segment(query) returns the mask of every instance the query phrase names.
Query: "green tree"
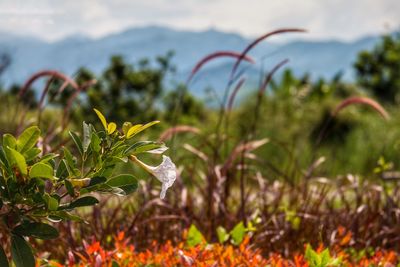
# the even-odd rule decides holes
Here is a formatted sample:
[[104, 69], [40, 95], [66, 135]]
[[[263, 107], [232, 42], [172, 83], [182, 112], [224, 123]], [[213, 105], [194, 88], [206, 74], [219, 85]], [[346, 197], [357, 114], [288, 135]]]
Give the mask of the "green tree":
[[84, 116], [87, 121], [95, 122], [95, 116], [89, 115], [93, 106], [97, 107], [103, 111], [105, 115], [117, 123], [121, 123], [132, 119], [138, 122], [142, 122], [153, 120], [158, 117], [159, 109], [160, 105], [157, 105], [157, 101], [161, 101], [165, 82], [164, 81], [167, 74], [176, 70], [170, 64], [172, 53], [168, 53], [164, 56], [156, 57], [156, 64], [145, 59], [140, 61], [136, 64], [127, 63], [122, 56], [113, 56], [110, 60], [109, 66], [98, 76], [85, 68], [80, 68], [76, 73], [74, 79], [81, 88], [85, 88], [83, 92], [72, 102], [69, 100], [75, 95], [75, 89], [70, 86], [65, 87], [60, 94], [59, 90], [63, 85], [65, 81], [55, 78], [51, 81], [49, 93], [49, 102], [54, 105], [65, 107], [71, 102], [72, 103], [77, 107], [73, 109], [72, 118], [75, 122], [79, 122]]
[[[148, 60], [142, 60], [136, 65], [130, 65], [120, 56], [113, 56], [109, 66], [98, 79], [97, 83], [86, 91], [87, 96], [81, 104], [81, 110], [82, 114], [90, 114], [91, 107], [95, 106], [103, 110], [106, 116], [118, 123], [133, 119], [137, 121], [142, 122], [155, 119], [158, 114], [156, 103], [162, 95], [164, 79], [168, 72], [173, 70], [169, 63], [172, 54], [168, 54], [164, 57], [158, 57], [156, 66], [152, 65]], [[84, 83], [91, 79], [96, 78], [87, 70], [81, 69], [78, 76], [78, 82]], [[88, 121], [94, 121], [93, 117]]]
[[173, 124], [175, 123], [192, 124], [198, 122], [203, 122], [207, 119], [204, 103], [199, 100], [194, 96], [188, 92], [186, 87], [182, 86], [178, 86], [176, 90], [171, 91], [164, 97], [163, 102], [165, 111], [164, 116], [165, 120]]
[[367, 90], [371, 92], [382, 101], [389, 103], [400, 103], [400, 33], [383, 36], [381, 41], [375, 47], [372, 51], [364, 51], [359, 54], [356, 62], [354, 65], [356, 71], [358, 83]]
[[[38, 103], [37, 103], [35, 90], [28, 90], [20, 99], [23, 104], [27, 107], [32, 110], [36, 108]], [[8, 94], [12, 96], [13, 97], [17, 98], [21, 88], [19, 85], [13, 84], [9, 89]]]

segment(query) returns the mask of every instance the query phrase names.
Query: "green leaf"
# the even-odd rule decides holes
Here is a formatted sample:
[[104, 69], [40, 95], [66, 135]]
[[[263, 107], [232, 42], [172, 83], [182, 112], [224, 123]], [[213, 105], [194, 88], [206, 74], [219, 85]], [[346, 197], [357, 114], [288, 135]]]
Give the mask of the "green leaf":
[[50, 153], [48, 154], [47, 154], [40, 158], [40, 162], [45, 163], [49, 161], [58, 157], [59, 156], [58, 154]]
[[127, 147], [127, 146], [124, 141], [119, 141], [115, 142], [111, 148], [112, 152], [112, 155], [122, 155], [122, 153]]
[[126, 135], [127, 139], [128, 139], [134, 136], [135, 132], [141, 127], [144, 125], [140, 124], [136, 124], [138, 125], [131, 126], [128, 131]]
[[153, 121], [144, 125], [140, 125], [140, 127], [136, 127], [137, 125], [134, 126], [129, 129], [127, 136], [128, 139], [139, 133], [144, 130], [160, 122], [161, 121]]
[[83, 188], [79, 191], [81, 195], [87, 194], [94, 191], [111, 193], [115, 194], [119, 196], [124, 196], [126, 195], [124, 191], [122, 189], [118, 188], [114, 189], [116, 188], [111, 187], [106, 184], [102, 183], [104, 184], [93, 185], [95, 186], [90, 186]]
[[27, 162], [34, 160], [41, 152], [41, 149], [37, 148], [38, 147], [34, 147], [24, 152], [23, 155], [25, 158]]
[[70, 151], [65, 147], [63, 148], [64, 156], [64, 157], [66, 160], [67, 165], [71, 167], [75, 167], [75, 162], [73, 157]]
[[254, 222], [250, 221], [247, 223], [246, 231], [249, 232], [255, 232], [257, 229], [253, 223]]
[[331, 260], [330, 254], [328, 249], [327, 248], [321, 252], [320, 255], [319, 254], [321, 260], [320, 265], [323, 266], [327, 266], [328, 264]]
[[229, 238], [230, 236], [228, 232], [227, 233], [226, 229], [221, 226], [218, 226], [220, 227], [216, 227], [218, 228], [216, 229], [219, 242], [221, 244], [225, 243]]
[[230, 235], [231, 233], [232, 243], [235, 245], [239, 245], [242, 243], [243, 239], [244, 238], [246, 233], [246, 229], [243, 223], [244, 222], [240, 222], [231, 230]]
[[82, 143], [83, 148], [83, 152], [85, 152], [86, 153], [90, 145], [91, 141], [91, 135], [92, 133], [90, 124], [85, 124], [87, 123], [83, 122], [83, 145]]
[[107, 131], [107, 122], [105, 117], [104, 116], [99, 110], [95, 109], [93, 110], [95, 111], [103, 126], [106, 131]]
[[17, 151], [16, 150], [9, 147], [8, 149], [9, 149], [11, 154], [13, 163], [16, 164], [22, 175], [27, 175], [27, 165], [25, 159], [22, 154], [21, 154]]
[[98, 190], [104, 187], [104, 183], [108, 180], [106, 179], [108, 178], [100, 176], [96, 176], [92, 178], [91, 178], [88, 186], [84, 187], [80, 190], [80, 193], [81, 195]]
[[194, 224], [192, 224], [189, 229], [187, 238], [186, 242], [189, 247], [193, 247], [198, 245], [201, 244], [205, 243], [205, 239], [202, 234]]
[[79, 152], [82, 156], [83, 154], [83, 147], [82, 142], [78, 135], [75, 132], [69, 131], [69, 133], [75, 144], [78, 149]]
[[28, 236], [36, 238], [45, 240], [57, 238], [59, 235], [59, 233], [57, 229], [47, 224], [38, 222], [33, 222], [31, 223], [24, 223], [15, 227], [13, 230], [13, 233], [23, 236]]
[[0, 246], [0, 266], [5, 267], [9, 267], [9, 265], [8, 260], [4, 251], [1, 245]]
[[106, 184], [112, 187], [116, 187], [122, 189], [125, 193], [127, 195], [132, 193], [136, 191], [138, 187], [138, 182], [136, 178], [132, 175], [128, 174], [123, 174], [116, 176], [107, 181]]
[[84, 196], [86, 197], [79, 198], [69, 204], [68, 208], [71, 209], [79, 207], [88, 206], [92, 206], [99, 203], [99, 202], [95, 197], [89, 196]]
[[40, 130], [37, 126], [33, 126], [28, 128], [19, 136], [19, 137], [17, 141], [17, 148], [20, 153], [23, 153], [28, 150], [35, 146], [40, 136], [41, 131]]
[[68, 172], [66, 160], [64, 159], [60, 161], [58, 167], [56, 169], [56, 177], [57, 177], [61, 179], [63, 179], [67, 177], [68, 176]]
[[48, 210], [53, 211], [57, 210], [59, 205], [58, 200], [54, 198], [48, 194], [46, 194], [43, 196], [46, 202]]
[[74, 189], [72, 183], [70, 181], [66, 180], [64, 181], [65, 185], [65, 186], [69, 195], [72, 197], [76, 196], [75, 195]]
[[94, 132], [91, 135], [91, 146], [93, 150], [93, 151], [98, 152], [99, 152], [101, 148], [100, 143], [101, 145], [101, 140], [98, 135]]
[[310, 244], [307, 244], [306, 250], [305, 253], [305, 258], [309, 264], [310, 267], [319, 267], [320, 259], [319, 255], [311, 248]]
[[124, 135], [128, 135], [127, 134], [129, 130], [132, 126], [132, 123], [130, 122], [124, 122], [123, 127], [122, 125], [122, 130]]
[[110, 134], [114, 133], [116, 129], [117, 126], [116, 125], [114, 122], [112, 122], [108, 124], [107, 129], [107, 133]]
[[112, 166], [122, 162], [122, 163], [126, 163], [128, 162], [128, 158], [126, 157], [117, 157], [113, 156], [108, 158], [107, 157], [106, 161], [104, 161], [105, 166]]
[[84, 220], [80, 217], [76, 215], [71, 214], [65, 211], [54, 211], [56, 212], [52, 212], [52, 213], [49, 217], [50, 220], [65, 220], [63, 221], [69, 220], [79, 222], [84, 222]]
[[33, 178], [35, 177], [42, 178], [54, 179], [54, 173], [53, 169], [50, 165], [43, 163], [39, 163], [41, 162], [34, 164], [31, 168], [29, 174], [30, 177]]
[[[10, 165], [14, 164], [13, 163], [13, 158], [9, 149], [9, 148], [16, 149], [17, 145], [16, 144], [17, 141], [16, 141], [15, 137], [10, 134], [4, 134], [3, 137], [3, 145], [4, 153], [9, 164]], [[5, 161], [4, 162], [5, 164]]]
[[100, 176], [96, 176], [90, 179], [89, 187], [90, 186], [94, 186], [100, 184], [101, 184], [107, 181], [107, 178], [105, 177]]
[[58, 199], [56, 199], [52, 197], [50, 197], [48, 201], [48, 208], [50, 211], [54, 211], [58, 209], [59, 204], [57, 200]]
[[331, 259], [331, 260], [328, 264], [328, 266], [341, 266], [342, 262], [341, 257], [337, 257], [339, 258]]
[[124, 150], [124, 155], [128, 155], [137, 154], [148, 151], [156, 149], [165, 146], [163, 145], [165, 144], [156, 142], [150, 141], [140, 141], [133, 144]]
[[65, 160], [66, 166], [66, 167], [70, 176], [79, 176], [80, 174], [79, 170], [76, 168], [76, 164], [74, 158], [71, 153], [68, 149], [64, 147], [63, 149], [64, 153], [64, 157], [66, 161]]
[[9, 134], [4, 134], [3, 137], [3, 146], [5, 147], [9, 147], [15, 149], [17, 148], [17, 141], [13, 135]]
[[9, 168], [9, 162], [6, 155], [4, 150], [3, 147], [0, 147], [0, 162], [2, 162], [6, 168]]
[[35, 267], [35, 260], [33, 255], [32, 250], [28, 243], [25, 240], [25, 239], [17, 235], [12, 235], [11, 242], [11, 252], [14, 263], [15, 263], [16, 267]]
[[102, 176], [108, 178], [110, 178], [114, 171], [115, 165], [106, 166], [102, 165], [104, 166], [99, 170], [97, 171], [96, 176]]

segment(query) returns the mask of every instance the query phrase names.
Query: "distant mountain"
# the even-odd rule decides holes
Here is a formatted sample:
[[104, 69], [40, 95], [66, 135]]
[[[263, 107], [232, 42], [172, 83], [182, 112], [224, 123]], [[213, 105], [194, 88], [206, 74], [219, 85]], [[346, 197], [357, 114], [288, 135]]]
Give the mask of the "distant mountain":
[[[12, 63], [0, 79], [3, 84], [21, 83], [36, 71], [44, 69], [55, 69], [72, 76], [79, 67], [86, 67], [96, 73], [100, 73], [108, 65], [110, 56], [117, 54], [124, 56], [128, 62], [135, 62], [143, 58], [153, 59], [157, 56], [166, 54], [170, 50], [176, 51], [172, 62], [179, 68], [176, 76], [171, 78], [176, 81], [185, 81], [191, 69], [199, 59], [208, 54], [220, 50], [229, 50], [242, 51], [251, 40], [237, 34], [217, 31], [213, 29], [201, 32], [181, 31], [160, 27], [150, 26], [152, 27], [135, 28], [98, 39], [93, 39], [79, 35], [75, 35], [56, 42], [51, 43], [31, 37], [23, 37], [6, 34], [0, 34], [0, 53], [8, 53], [11, 57]], [[251, 52], [251, 56], [259, 61], [255, 66], [243, 65], [244, 68], [248, 68], [247, 73], [249, 80], [255, 82], [259, 79], [261, 67], [265, 70], [285, 58], [291, 59], [288, 65], [297, 74], [310, 73], [313, 78], [323, 77], [330, 78], [340, 71], [345, 79], [353, 80], [352, 65], [359, 51], [372, 48], [377, 41], [379, 37], [367, 37], [354, 42], [326, 41], [293, 41], [283, 44], [268, 42], [264, 42]], [[209, 65], [201, 71], [193, 82], [191, 88], [196, 94], [200, 94], [205, 87], [210, 86], [218, 89], [225, 86], [232, 62], [230, 59], [219, 59]]]

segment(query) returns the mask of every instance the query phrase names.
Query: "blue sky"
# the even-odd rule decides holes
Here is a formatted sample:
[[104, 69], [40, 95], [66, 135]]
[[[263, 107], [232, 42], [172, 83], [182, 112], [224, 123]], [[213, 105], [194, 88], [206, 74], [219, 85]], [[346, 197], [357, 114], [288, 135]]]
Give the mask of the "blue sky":
[[49, 40], [56, 40], [72, 34], [84, 34], [95, 38], [136, 26], [157, 25], [189, 30], [204, 30], [210, 28], [215, 28], [223, 31], [236, 32], [249, 37], [255, 36], [279, 27], [299, 27], [308, 29], [307, 39], [326, 39], [334, 38], [344, 40], [353, 40], [362, 36], [382, 33], [399, 29], [400, 23], [400, 0], [225, 0], [52, 0], [0, 0], [0, 32], [13, 33], [24, 35], [30, 35]]

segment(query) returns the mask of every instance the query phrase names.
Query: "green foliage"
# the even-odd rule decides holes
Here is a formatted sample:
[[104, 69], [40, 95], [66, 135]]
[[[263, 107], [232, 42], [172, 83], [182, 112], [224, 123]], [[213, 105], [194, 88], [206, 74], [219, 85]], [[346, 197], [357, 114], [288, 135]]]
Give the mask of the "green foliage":
[[400, 71], [399, 73], [400, 66], [400, 33], [397, 34], [384, 36], [379, 44], [371, 51], [364, 51], [359, 54], [356, 63], [354, 64], [359, 84], [383, 101], [390, 103], [400, 103]]
[[45, 163], [38, 162], [31, 167], [29, 174], [30, 178], [40, 178], [40, 177], [44, 178], [53, 179], [54, 171], [52, 166]]
[[106, 182], [107, 185], [112, 187], [114, 188], [118, 188], [122, 190], [123, 194], [128, 195], [133, 192], [137, 190], [138, 184], [137, 180], [133, 175], [127, 174], [123, 174], [113, 177]]
[[299, 230], [300, 225], [301, 221], [301, 217], [297, 216], [296, 212], [294, 211], [289, 210], [285, 209], [285, 220], [290, 223], [293, 229], [298, 230]]
[[206, 243], [205, 240], [204, 236], [202, 234], [194, 224], [192, 224], [189, 229], [188, 231], [186, 243], [189, 247], [192, 247], [197, 246], [197, 245]]
[[[234, 227], [229, 233], [225, 228], [221, 226], [217, 227], [216, 231], [218, 239], [220, 244], [222, 244], [230, 240], [233, 245], [238, 246], [242, 243], [247, 233], [250, 233], [256, 231], [253, 222], [250, 221], [246, 228], [243, 222], [240, 222], [234, 226]], [[205, 244], [206, 241], [203, 235], [196, 226], [192, 224], [189, 229], [187, 235], [186, 244], [190, 247], [196, 246], [200, 244]]]
[[391, 170], [393, 167], [393, 163], [391, 162], [387, 162], [383, 156], [382, 156], [378, 158], [377, 165], [374, 169], [373, 172], [377, 174], [383, 173], [383, 172]]
[[13, 260], [16, 266], [17, 267], [33, 267], [35, 266], [35, 262], [31, 247], [30, 246], [24, 238], [18, 235], [12, 235], [11, 242], [11, 251]]
[[[18, 98], [18, 100], [22, 102], [28, 109], [33, 110], [37, 108], [38, 107], [37, 96], [35, 92], [35, 90], [29, 90], [20, 98], [18, 95], [21, 89], [21, 86], [14, 84], [9, 89], [7, 93], [6, 93], [7, 97], [15, 98], [19, 97]], [[6, 96], [2, 96], [5, 97], [6, 97]]]
[[250, 220], [247, 224], [247, 228], [243, 222], [240, 222], [234, 226], [232, 230], [229, 232], [223, 227], [221, 226], [217, 227], [216, 231], [219, 242], [220, 243], [222, 244], [230, 240], [232, 244], [236, 246], [240, 245], [243, 241], [246, 235], [254, 232], [258, 229], [254, 226], [257, 224], [257, 220], [252, 221]]
[[23, 222], [23, 223], [15, 227], [12, 231], [14, 233], [20, 236], [27, 236], [45, 240], [57, 238], [59, 235], [58, 230], [51, 226], [47, 224], [39, 222]]
[[230, 236], [229, 234], [224, 227], [220, 226], [218, 226], [216, 230], [217, 231], [217, 235], [219, 243], [223, 244], [224, 243], [229, 240]]
[[[393, 163], [400, 162], [400, 156], [397, 144], [400, 137], [398, 109], [394, 106], [385, 107], [391, 115], [391, 119], [387, 122], [368, 108], [358, 105], [350, 107], [332, 118], [332, 112], [341, 101], [352, 92], [358, 95], [362, 93], [354, 84], [346, 84], [337, 78], [330, 81], [307, 81], [301, 85], [300, 79], [287, 75], [289, 81], [283, 81], [277, 78], [271, 85], [272, 93], [261, 97], [259, 117], [255, 118], [256, 95], [250, 95], [230, 116], [230, 126], [226, 134], [230, 140], [243, 138], [249, 135], [252, 125], [256, 125], [254, 135], [256, 139], [268, 137], [270, 140], [270, 144], [261, 148], [258, 153], [260, 157], [269, 171], [265, 176], [272, 180], [277, 179], [285, 179], [291, 182], [299, 182], [304, 175], [303, 171], [307, 169], [314, 160], [323, 156], [327, 163], [316, 169], [314, 175], [333, 176], [345, 174], [350, 172], [365, 175], [369, 175], [375, 166], [379, 157], [383, 156]], [[280, 93], [280, 90], [292, 92]], [[294, 83], [290, 86], [290, 79]]]
[[243, 240], [245, 236], [247, 230], [244, 225], [243, 222], [240, 222], [234, 227], [230, 233], [231, 237], [231, 240], [234, 245], [239, 245]]
[[316, 81], [312, 80], [309, 74], [305, 74], [298, 78], [290, 69], [286, 69], [279, 80], [271, 80], [269, 95], [276, 99], [285, 99], [289, 98], [294, 99], [300, 99], [316, 101], [332, 97], [339, 97], [343, 98], [352, 95], [357, 92], [356, 88], [352, 84], [346, 83], [342, 81], [342, 75], [339, 71], [331, 80], [327, 80], [320, 78]]
[[0, 266], [8, 267], [9, 266], [6, 254], [5, 254], [4, 250], [0, 244]]
[[[59, 237], [58, 230], [49, 224], [49, 222], [64, 220], [84, 221], [83, 219], [70, 213], [77, 208], [96, 205], [99, 201], [95, 196], [91, 195], [92, 192], [109, 193], [120, 195], [128, 195], [136, 191], [138, 187], [137, 179], [131, 174], [112, 175], [117, 163], [127, 163], [129, 157], [157, 149], [166, 150], [164, 144], [147, 141], [143, 147], [143, 141], [135, 142], [133, 137], [140, 132], [154, 125], [157, 121], [142, 125], [132, 125], [126, 133], [118, 131], [116, 123], [107, 121], [100, 111], [95, 110], [103, 126], [103, 130], [96, 130], [92, 125], [83, 123], [83, 131], [82, 138], [76, 133], [70, 132], [71, 138], [74, 142], [76, 148], [71, 151], [65, 147], [61, 150], [63, 157], [56, 153], [42, 154], [37, 145], [40, 135], [40, 129], [35, 126], [28, 128], [17, 138], [10, 134], [4, 134], [2, 144], [0, 148], [0, 202], [2, 211], [0, 218], [4, 223], [5, 230], [11, 235], [11, 249], [13, 260], [17, 267], [25, 267], [34, 266], [34, 259], [32, 251], [24, 237], [29, 237], [41, 239], [51, 239]], [[2, 248], [0, 254], [0, 260], [1, 266], [6, 266], [7, 260]], [[74, 151], [79, 152], [74, 155]]]
[[339, 266], [341, 262], [340, 258], [332, 258], [330, 255], [329, 250], [328, 248], [324, 250], [320, 253], [318, 253], [312, 249], [312, 247], [308, 244], [306, 248], [305, 254], [305, 258], [309, 264], [310, 267], [322, 267], [335, 266]]
[[205, 121], [207, 118], [206, 108], [203, 102], [195, 97], [188, 92], [187, 88], [183, 86], [179, 86], [177, 89], [170, 92], [164, 97], [163, 102], [165, 110], [164, 117], [167, 122], [185, 124], [196, 124]]
[[[121, 56], [117, 55], [112, 57], [108, 67], [101, 74], [97, 76], [87, 69], [82, 68], [77, 71], [77, 83], [82, 86], [90, 85], [83, 93], [84, 97], [78, 99], [79, 103], [74, 111], [72, 115], [75, 121], [80, 121], [82, 117], [89, 122], [96, 122], [96, 116], [91, 111], [93, 107], [98, 107], [106, 117], [118, 124], [134, 119], [136, 121], [147, 121], [159, 117], [159, 108], [156, 102], [161, 101], [164, 88], [164, 79], [167, 74], [174, 71], [174, 69], [170, 62], [173, 55], [170, 51], [164, 56], [157, 57], [155, 64], [151, 63], [147, 60], [142, 60], [135, 64], [131, 64]], [[68, 105], [68, 101], [75, 92], [73, 88], [69, 87], [65, 88], [61, 94], [57, 92], [62, 85], [63, 81], [59, 80], [54, 80], [50, 88], [50, 102], [54, 104], [58, 104], [64, 107]], [[116, 125], [110, 124], [111, 129]], [[97, 82], [91, 84], [91, 81]]]
[[86, 196], [79, 198], [70, 203], [67, 207], [69, 209], [73, 209], [79, 207], [92, 206], [99, 203], [99, 202], [95, 197], [91, 196]]

